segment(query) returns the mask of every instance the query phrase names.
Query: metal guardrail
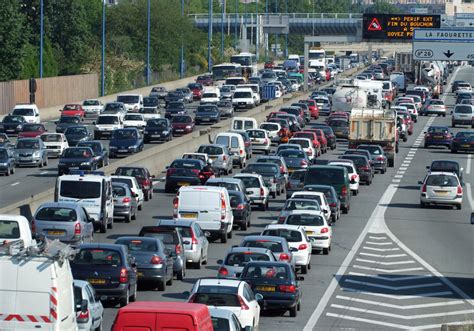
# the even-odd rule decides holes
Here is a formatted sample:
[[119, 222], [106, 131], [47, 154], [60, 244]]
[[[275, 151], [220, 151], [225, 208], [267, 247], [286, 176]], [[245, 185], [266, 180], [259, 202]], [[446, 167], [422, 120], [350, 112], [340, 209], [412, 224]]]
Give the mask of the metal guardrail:
[[[258, 16], [287, 16], [291, 19], [322, 19], [320, 20], [329, 19], [352, 19], [357, 20], [362, 19], [362, 14], [358, 13], [269, 13], [267, 14], [263, 13], [259, 13]], [[249, 20], [251, 17], [255, 18], [255, 13], [228, 13], [224, 15], [224, 20], [233, 19], [240, 19], [244, 17]], [[207, 13], [199, 13], [197, 14], [191, 14], [187, 15], [194, 20], [207, 20], [209, 16]], [[213, 20], [220, 20], [223, 16], [220, 14], [213, 14], [212, 16]]]

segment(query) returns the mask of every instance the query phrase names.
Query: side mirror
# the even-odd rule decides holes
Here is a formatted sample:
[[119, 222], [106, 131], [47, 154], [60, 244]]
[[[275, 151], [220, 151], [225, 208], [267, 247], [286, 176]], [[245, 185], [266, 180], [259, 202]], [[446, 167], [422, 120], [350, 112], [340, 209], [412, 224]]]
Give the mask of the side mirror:
[[91, 123], [94, 125], [97, 123], [94, 121]]
[[223, 261], [224, 260], [221, 259], [217, 260], [217, 264], [221, 265], [222, 263], [223, 265]]
[[263, 295], [259, 293], [255, 294], [255, 297], [256, 301], [262, 301], [263, 299]]
[[420, 185], [423, 185], [423, 182], [422, 181], [418, 181], [419, 186]]
[[181, 294], [183, 294], [183, 296], [189, 297], [190, 296], [190, 292], [189, 291], [185, 291]]
[[355, 179], [351, 179], [350, 182], [350, 184], [355, 184], [356, 183]]
[[471, 224], [474, 224], [474, 212], [472, 212], [471, 215]]
[[54, 124], [57, 125], [59, 121], [54, 121]]
[[327, 209], [323, 209], [321, 210], [323, 213], [327, 213], [329, 211]]
[[252, 194], [254, 192], [250, 191], [246, 191], [246, 194]]
[[155, 178], [155, 175], [151, 175], [151, 178]]
[[303, 281], [306, 279], [302, 276], [298, 276], [296, 277], [298, 281]]
[[205, 237], [211, 237], [211, 233], [209, 231], [205, 231], [204, 233]]
[[138, 197], [138, 195], [139, 194], [135, 193], [134, 192], [133, 197], [137, 198], [135, 197]]
[[426, 166], [426, 170], [427, 168], [429, 171], [430, 167], [431, 166]]

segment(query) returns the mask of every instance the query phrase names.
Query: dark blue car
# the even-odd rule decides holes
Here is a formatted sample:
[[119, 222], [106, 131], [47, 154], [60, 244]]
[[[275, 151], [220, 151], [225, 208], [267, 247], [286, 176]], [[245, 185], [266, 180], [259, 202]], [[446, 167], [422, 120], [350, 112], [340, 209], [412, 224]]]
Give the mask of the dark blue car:
[[452, 153], [455, 153], [459, 151], [470, 151], [468, 152], [474, 151], [474, 132], [468, 131], [461, 131], [456, 134], [452, 141], [451, 150]]
[[195, 122], [198, 126], [198, 124], [214, 122], [216, 123], [220, 121], [220, 112], [218, 106], [213, 104], [205, 104], [197, 107], [197, 109], [195, 113]]
[[82, 147], [71, 147], [67, 148], [61, 156], [58, 163], [58, 176], [65, 174], [69, 174], [71, 170], [88, 170], [92, 171], [98, 169], [98, 162], [91, 147], [84, 146]]
[[68, 142], [69, 146], [76, 146], [78, 142], [83, 141], [87, 141], [92, 140], [93, 136], [93, 135], [85, 125], [73, 125], [75, 126], [71, 126], [67, 127], [64, 133]]
[[90, 147], [92, 150], [94, 155], [93, 155], [96, 160], [98, 164], [98, 167], [103, 167], [108, 165], [109, 163], [109, 154], [103, 143], [99, 141], [82, 141], [77, 144], [77, 147]]
[[447, 126], [430, 126], [425, 133], [424, 140], [424, 147], [427, 148], [430, 146], [445, 146], [451, 149], [452, 140], [452, 136]]
[[123, 155], [132, 154], [142, 151], [144, 147], [144, 143], [140, 133], [138, 129], [134, 128], [126, 128], [124, 129], [120, 129], [114, 130], [109, 144], [110, 157], [113, 158], [119, 155]]

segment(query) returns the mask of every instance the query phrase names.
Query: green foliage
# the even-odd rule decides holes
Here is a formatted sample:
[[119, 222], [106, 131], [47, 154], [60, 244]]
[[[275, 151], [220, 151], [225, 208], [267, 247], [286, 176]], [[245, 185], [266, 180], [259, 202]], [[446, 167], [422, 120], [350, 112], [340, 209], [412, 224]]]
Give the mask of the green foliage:
[[403, 13], [403, 12], [400, 8], [389, 3], [381, 0], [375, 0], [372, 6], [368, 7], [365, 11], [367, 13], [391, 14], [394, 14]]

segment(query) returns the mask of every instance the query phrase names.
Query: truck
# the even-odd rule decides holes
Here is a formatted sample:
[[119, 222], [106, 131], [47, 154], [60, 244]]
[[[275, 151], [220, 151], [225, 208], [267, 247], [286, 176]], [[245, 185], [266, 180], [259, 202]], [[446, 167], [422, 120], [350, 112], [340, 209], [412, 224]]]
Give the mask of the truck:
[[350, 84], [343, 84], [336, 87], [336, 90], [332, 97], [332, 112], [336, 112], [343, 111], [351, 114], [352, 108], [365, 108], [369, 107], [368, 102], [368, 93], [364, 90], [354, 85], [349, 83]]
[[75, 249], [57, 240], [51, 242], [47, 238], [42, 242], [25, 243], [21, 238], [10, 242], [0, 243], [0, 268], [1, 272], [0, 283], [0, 330], [32, 330], [37, 329], [55, 331], [78, 331], [77, 316], [77, 311], [88, 307], [75, 307], [73, 283], [73, 277], [68, 260], [75, 258]]
[[388, 159], [388, 166], [393, 168], [395, 160], [395, 156], [398, 151], [398, 135], [396, 117], [396, 111], [389, 109], [353, 108], [351, 112], [349, 127], [349, 148], [352, 149], [357, 148], [358, 145], [365, 144], [379, 145], [383, 148]]

